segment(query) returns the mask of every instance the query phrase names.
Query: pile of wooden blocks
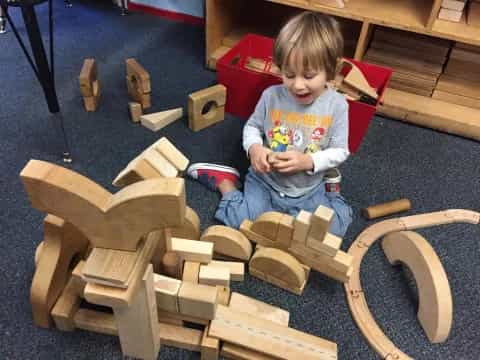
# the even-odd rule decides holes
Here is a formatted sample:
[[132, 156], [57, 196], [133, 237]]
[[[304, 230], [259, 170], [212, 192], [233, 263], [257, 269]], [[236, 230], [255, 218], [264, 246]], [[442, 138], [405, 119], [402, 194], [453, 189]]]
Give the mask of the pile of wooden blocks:
[[480, 1], [478, 0], [471, 0], [469, 4], [468, 10], [467, 21], [469, 26], [480, 27]]
[[474, 108], [480, 109], [480, 51], [478, 47], [460, 43], [456, 43], [450, 54], [450, 56], [446, 66], [444, 72], [439, 79], [432, 97], [444, 101]]
[[441, 73], [450, 49], [450, 41], [432, 38], [425, 35], [415, 34], [384, 28], [377, 28], [374, 33], [370, 47], [367, 51], [363, 59], [364, 61], [392, 68], [394, 71], [388, 85], [392, 88], [424, 96], [431, 96], [436, 83]]
[[464, 13], [465, 8], [467, 0], [442, 0], [441, 7], [438, 14], [438, 19], [450, 21], [455, 22], [460, 22]]
[[176, 177], [181, 176], [188, 166], [189, 161], [166, 137], [162, 137], [136, 157], [117, 175], [113, 182], [113, 186], [125, 186], [145, 179], [163, 177]]

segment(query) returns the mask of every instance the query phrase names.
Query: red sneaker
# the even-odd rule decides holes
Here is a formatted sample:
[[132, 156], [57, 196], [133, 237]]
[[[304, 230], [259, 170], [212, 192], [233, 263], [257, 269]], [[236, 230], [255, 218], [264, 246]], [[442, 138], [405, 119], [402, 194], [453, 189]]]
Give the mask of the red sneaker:
[[232, 181], [236, 185], [238, 185], [239, 179], [239, 172], [235, 168], [227, 166], [208, 163], [196, 163], [189, 166], [187, 170], [187, 175], [203, 184], [213, 191], [218, 191], [218, 185], [224, 180], [228, 180]]

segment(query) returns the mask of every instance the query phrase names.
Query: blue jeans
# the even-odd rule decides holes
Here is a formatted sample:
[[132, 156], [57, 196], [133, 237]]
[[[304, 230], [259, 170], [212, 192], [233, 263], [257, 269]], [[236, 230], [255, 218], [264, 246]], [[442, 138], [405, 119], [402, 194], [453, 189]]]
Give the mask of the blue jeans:
[[246, 219], [253, 221], [264, 212], [273, 211], [281, 212], [296, 217], [300, 210], [305, 210], [313, 213], [321, 205], [328, 207], [334, 210], [335, 214], [329, 232], [337, 236], [343, 237], [352, 221], [352, 210], [343, 197], [338, 193], [325, 191], [324, 182], [308, 193], [300, 197], [294, 198], [279, 193], [270, 186], [260, 179], [250, 170], [246, 176], [243, 194], [240, 190], [235, 190], [224, 194], [219, 204], [215, 214], [215, 218], [227, 225], [234, 228], [239, 228], [241, 223]]

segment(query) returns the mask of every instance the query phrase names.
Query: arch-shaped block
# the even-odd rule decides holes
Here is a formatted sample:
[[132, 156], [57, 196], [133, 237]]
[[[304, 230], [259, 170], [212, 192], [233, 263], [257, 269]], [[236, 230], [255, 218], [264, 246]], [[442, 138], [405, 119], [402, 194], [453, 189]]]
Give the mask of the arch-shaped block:
[[427, 336], [432, 343], [438, 343], [446, 340], [451, 329], [453, 313], [453, 308], [451, 292], [447, 276], [441, 262], [432, 246], [428, 243], [426, 239], [417, 233], [410, 231], [402, 231], [388, 234], [384, 239], [382, 243], [383, 250], [387, 258], [392, 265], [401, 263], [406, 265], [412, 272], [417, 284], [419, 299], [419, 304], [417, 316]]
[[227, 226], [218, 225], [214, 226], [211, 226], [205, 230], [200, 239], [201, 241], [214, 242], [214, 251], [221, 254], [247, 261], [250, 259], [252, 252], [252, 246], [250, 242], [244, 234], [237, 230]]

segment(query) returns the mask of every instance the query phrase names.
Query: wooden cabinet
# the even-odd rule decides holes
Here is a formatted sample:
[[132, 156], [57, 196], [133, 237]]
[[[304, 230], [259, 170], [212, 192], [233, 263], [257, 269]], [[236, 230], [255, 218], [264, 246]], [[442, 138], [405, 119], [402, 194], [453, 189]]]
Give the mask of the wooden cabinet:
[[[362, 61], [373, 31], [377, 26], [399, 29], [404, 31], [428, 35], [433, 38], [441, 38], [473, 45], [480, 48], [480, 28], [467, 25], [465, 15], [459, 23], [436, 19], [443, 0], [347, 0], [343, 9], [320, 4], [321, 1], [311, 0], [206, 0], [206, 65], [214, 69], [215, 59], [221, 51], [214, 54], [217, 49], [232, 47], [244, 34], [251, 32], [274, 37], [284, 22], [293, 15], [306, 9], [317, 11], [335, 16], [342, 26], [346, 45], [346, 55]], [[448, 132], [480, 140], [480, 110], [453, 104], [429, 97], [411, 94], [403, 91], [386, 89], [383, 105], [379, 108], [379, 112], [389, 116]], [[428, 112], [433, 108], [436, 112]], [[438, 109], [447, 109], [439, 112]]]

